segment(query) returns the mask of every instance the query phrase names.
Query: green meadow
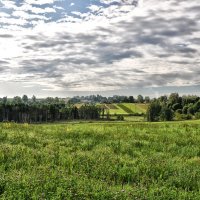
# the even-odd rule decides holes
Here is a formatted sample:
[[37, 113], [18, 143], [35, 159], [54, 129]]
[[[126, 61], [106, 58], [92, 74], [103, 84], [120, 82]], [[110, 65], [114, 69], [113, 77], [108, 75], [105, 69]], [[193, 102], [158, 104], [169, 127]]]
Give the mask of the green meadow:
[[[128, 115], [132, 114], [130, 115], [137, 114], [145, 114], [147, 110], [148, 104], [136, 103], [113, 103], [111, 104], [96, 104], [100, 106], [100, 105], [109, 112], [110, 115]], [[78, 107], [79, 107], [83, 104], [74, 104]]]
[[148, 104], [129, 103], [121, 103], [117, 104], [111, 104], [109, 107], [109, 104], [106, 104], [106, 106], [108, 109], [110, 114], [113, 115], [120, 115], [118, 114], [122, 115], [137, 114], [135, 113], [139, 114], [146, 113], [146, 112], [148, 105]]
[[56, 124], [44, 124], [38, 125], [3, 123], [0, 124], [0, 199], [10, 200], [45, 199], [64, 200], [68, 199], [81, 200], [93, 199], [104, 200], [131, 200], [135, 199], [146, 200], [168, 199], [193, 200], [200, 200], [200, 121], [188, 121], [185, 122], [151, 123], [143, 122], [95, 122], [88, 123], [84, 122]]

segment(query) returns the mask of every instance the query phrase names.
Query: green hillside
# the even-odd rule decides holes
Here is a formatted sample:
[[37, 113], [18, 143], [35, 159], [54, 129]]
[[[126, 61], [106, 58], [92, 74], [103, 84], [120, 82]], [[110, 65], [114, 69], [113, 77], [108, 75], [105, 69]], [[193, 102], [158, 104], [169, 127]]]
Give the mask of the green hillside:
[[108, 107], [109, 113], [112, 115], [116, 115], [114, 114], [119, 115], [127, 115], [128, 113], [123, 109], [119, 106], [117, 105], [119, 104], [113, 104], [109, 105], [111, 104], [106, 104], [107, 109]]
[[123, 105], [129, 109], [134, 113], [146, 113], [146, 112], [148, 105], [149, 104], [144, 104], [130, 103], [123, 103]]
[[[148, 105], [148, 104], [129, 103], [124, 103], [114, 104], [116, 103], [110, 104], [102, 104], [98, 103], [97, 105], [109, 111], [109, 114], [114, 115], [125, 115], [136, 114], [134, 113], [139, 114], [146, 113], [146, 112]], [[77, 103], [79, 104], [74, 104], [79, 108], [83, 105], [85, 105], [82, 103]]]
[[200, 139], [200, 125], [199, 121], [188, 122], [154, 123], [132, 123], [128, 122], [86, 123], [78, 123], [35, 125], [7, 123], [0, 123], [0, 199], [5, 200], [51, 199], [58, 200], [82, 200], [86, 199], [99, 200], [132, 200], [136, 199], [145, 200], [174, 200], [178, 199], [182, 200], [196, 200], [200, 199], [200, 151], [199, 147]]
[[125, 115], [137, 113], [138, 114], [146, 113], [147, 108], [148, 106], [147, 104], [143, 104], [129, 103], [122, 103], [118, 104], [110, 104], [112, 105], [115, 107], [113, 108], [110, 106], [108, 106], [109, 104], [106, 104], [106, 106], [109, 110], [110, 114], [120, 114]]

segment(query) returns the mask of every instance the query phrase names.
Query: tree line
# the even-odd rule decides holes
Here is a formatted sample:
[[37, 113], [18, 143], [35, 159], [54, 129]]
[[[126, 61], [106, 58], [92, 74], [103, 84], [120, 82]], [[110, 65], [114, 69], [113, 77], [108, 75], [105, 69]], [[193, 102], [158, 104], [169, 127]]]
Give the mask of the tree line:
[[178, 93], [172, 93], [168, 96], [165, 95], [158, 98], [156, 98], [152, 99], [148, 107], [146, 116], [148, 121], [164, 121], [179, 120], [196, 119], [200, 119], [200, 97], [199, 97], [195, 95], [185, 95], [181, 96], [180, 97]]
[[[102, 118], [109, 119], [109, 113], [103, 106], [99, 106], [95, 103], [87, 102], [78, 107], [73, 103], [73, 99], [78, 97], [74, 97], [66, 101], [57, 97], [55, 98], [49, 97], [45, 99], [38, 99], [34, 96], [30, 99], [26, 94], [21, 97], [17, 96], [10, 99], [6, 97], [0, 98], [0, 121], [10, 121], [22, 123], [22, 122], [33, 123], [60, 121], [81, 119], [88, 120], [97, 120]], [[146, 115], [148, 121], [166, 121], [177, 120], [196, 119], [200, 119], [200, 97], [193, 95], [187, 95], [181, 96], [177, 93], [173, 93], [168, 96], [164, 95], [158, 98], [151, 99], [148, 97], [143, 97], [142, 95], [138, 95], [136, 99], [132, 96], [127, 97], [125, 96], [115, 96], [106, 98], [109, 103], [113, 102], [140, 103], [147, 103], [149, 104]], [[101, 103], [103, 97], [99, 95], [92, 95], [88, 97], [82, 97], [82, 99], [88, 99], [98, 98], [94, 100]]]
[[70, 98], [69, 102], [74, 103], [103, 103], [107, 104], [116, 103], [149, 103], [150, 101], [150, 97], [148, 96], [143, 97], [142, 95], [138, 95], [137, 97], [131, 96], [125, 96], [115, 95], [111, 97], [106, 97], [99, 95], [91, 95], [89, 96], [75, 96], [71, 98]]
[[89, 119], [100, 119], [101, 114], [103, 109], [93, 104], [89, 104], [83, 105], [79, 108], [73, 104], [64, 101], [64, 100], [57, 98], [53, 98], [49, 97], [44, 99], [37, 100], [35, 96], [30, 99], [24, 94], [22, 98], [18, 96], [11, 99], [4, 97], [0, 99], [0, 122], [4, 121], [24, 123], [35, 123], [59, 121], [69, 120], [82, 119], [88, 120]]

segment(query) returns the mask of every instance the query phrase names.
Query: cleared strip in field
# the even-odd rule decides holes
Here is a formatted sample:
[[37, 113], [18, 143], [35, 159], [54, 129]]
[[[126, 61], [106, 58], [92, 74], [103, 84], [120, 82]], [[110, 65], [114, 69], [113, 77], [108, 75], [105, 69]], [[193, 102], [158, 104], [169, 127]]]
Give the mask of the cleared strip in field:
[[109, 109], [119, 109], [113, 104], [105, 104], [105, 106]]
[[119, 104], [117, 105], [127, 113], [129, 114], [133, 114], [134, 112], [123, 104]]
[[128, 115], [128, 113], [123, 109], [116, 104], [110, 104], [113, 105], [111, 109], [109, 109], [109, 113], [112, 115]]
[[128, 108], [134, 112], [132, 113], [146, 113], [146, 112], [148, 105], [149, 104], [145, 104], [131, 103], [124, 103], [122, 104]]

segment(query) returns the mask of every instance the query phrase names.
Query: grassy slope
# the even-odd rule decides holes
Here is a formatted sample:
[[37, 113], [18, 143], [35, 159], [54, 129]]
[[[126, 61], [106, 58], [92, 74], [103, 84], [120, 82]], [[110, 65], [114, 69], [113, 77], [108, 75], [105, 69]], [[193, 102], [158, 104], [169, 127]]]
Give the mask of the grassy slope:
[[110, 114], [124, 114], [122, 115], [137, 113], [145, 113], [147, 109], [148, 105], [146, 104], [142, 104], [126, 103], [123, 103], [119, 104], [112, 104], [118, 109], [109, 109]]
[[129, 123], [125, 122], [115, 123], [97, 123], [33, 125], [0, 124], [0, 199], [77, 199], [110, 199], [108, 200], [117, 199], [121, 200], [130, 199], [200, 199], [200, 150], [199, 146], [200, 142], [200, 121], [193, 121], [191, 122], [153, 123]]
[[115, 105], [113, 106], [117, 109], [109, 109], [109, 113], [112, 115], [113, 114], [121, 115], [120, 114], [124, 115], [128, 114], [125, 110], [118, 106], [118, 104], [113, 104], [111, 105]]
[[134, 113], [145, 113], [147, 109], [148, 105], [146, 104], [141, 104], [127, 103], [123, 103], [123, 105], [127, 107], [129, 109]]
[[[126, 103], [122, 103], [118, 104], [103, 104], [104, 106], [104, 108], [108, 109], [110, 114], [113, 115], [126, 115], [136, 113], [145, 113], [147, 109], [148, 104], [142, 104]], [[78, 103], [80, 104], [75, 104], [79, 109], [83, 104]], [[101, 105], [101, 106], [103, 105], [98, 103], [97, 105]]]

